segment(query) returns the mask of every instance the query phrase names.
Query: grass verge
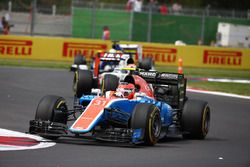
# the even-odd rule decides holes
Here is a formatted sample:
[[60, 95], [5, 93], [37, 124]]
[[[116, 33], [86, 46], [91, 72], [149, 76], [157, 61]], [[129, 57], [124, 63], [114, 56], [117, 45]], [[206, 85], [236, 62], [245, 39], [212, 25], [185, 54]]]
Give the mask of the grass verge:
[[[204, 77], [219, 78], [223, 78], [240, 79], [250, 79], [250, 70], [244, 70], [226, 69], [208, 68], [200, 68], [184, 67], [183, 71], [186, 77]], [[155, 68], [159, 71], [177, 72], [177, 67], [169, 67], [163, 66], [159, 66]]]
[[200, 81], [198, 82], [188, 81], [188, 87], [191, 88], [201, 89], [213, 91], [217, 91], [221, 92], [237, 94], [241, 95], [250, 96], [250, 84], [234, 83], [226, 83], [212, 82], [208, 82]]
[[[220, 69], [202, 68], [198, 68], [184, 67], [184, 73], [186, 77], [199, 77], [216, 78], [220, 78], [241, 79], [246, 79], [250, 80], [250, 70], [244, 70], [224, 69]], [[188, 80], [188, 84], [187, 84], [189, 88], [194, 88], [207, 90], [214, 91], [224, 92], [228, 93], [232, 93], [241, 95], [250, 96], [250, 84], [232, 83], [211, 82], [201, 81], [194, 81]], [[177, 72], [177, 67], [172, 67], [158, 66], [156, 69], [160, 71]]]
[[[184, 73], [186, 77], [205, 77], [220, 78], [243, 79], [249, 79], [250, 81], [250, 70], [240, 70], [222, 69], [200, 68], [196, 68], [184, 67]], [[214, 91], [218, 91], [237, 94], [242, 95], [250, 96], [250, 84], [230, 83], [211, 82], [197, 81], [188, 81], [188, 87], [209, 90]], [[22, 60], [4, 59], [0, 59], [0, 66], [12, 66], [42, 68], [52, 68], [69, 69], [72, 63], [71, 62], [57, 61], [49, 61], [27, 60]], [[176, 67], [159, 66], [155, 68], [159, 71], [176, 72], [177, 72], [177, 67]]]
[[42, 68], [50, 68], [69, 69], [72, 63], [71, 62], [59, 61], [49, 61], [31, 60], [20, 60], [4, 59], [0, 59], [0, 66], [8, 66], [25, 67]]

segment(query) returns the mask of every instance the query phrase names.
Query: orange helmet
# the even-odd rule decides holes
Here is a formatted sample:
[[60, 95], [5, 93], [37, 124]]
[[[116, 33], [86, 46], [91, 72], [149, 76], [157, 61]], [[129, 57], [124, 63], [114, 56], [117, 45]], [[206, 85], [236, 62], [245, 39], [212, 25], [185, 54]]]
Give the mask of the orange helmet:
[[121, 83], [118, 87], [116, 91], [117, 92], [123, 95], [123, 97], [126, 97], [130, 99], [133, 98], [135, 91], [135, 86], [133, 84], [129, 83]]

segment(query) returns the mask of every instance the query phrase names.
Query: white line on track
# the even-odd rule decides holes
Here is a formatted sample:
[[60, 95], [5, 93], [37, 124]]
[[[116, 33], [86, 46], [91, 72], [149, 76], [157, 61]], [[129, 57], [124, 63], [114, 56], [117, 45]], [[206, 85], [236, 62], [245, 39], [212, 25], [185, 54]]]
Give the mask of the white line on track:
[[216, 82], [231, 83], [239, 83], [246, 84], [250, 84], [250, 80], [244, 79], [236, 79], [220, 78], [199, 78], [193, 77], [189, 77], [186, 79], [193, 81], [201, 81]]
[[203, 90], [195, 89], [188, 88], [187, 91], [192, 92], [198, 93], [209, 94], [213, 95], [224, 96], [238, 98], [246, 99], [250, 99], [250, 96], [244, 96], [235, 94], [227, 93], [212, 91]]
[[207, 81], [213, 82], [217, 82], [230, 83], [236, 83], [249, 84], [250, 82], [250, 80], [246, 80], [234, 79], [223, 79], [211, 78], [207, 78]]

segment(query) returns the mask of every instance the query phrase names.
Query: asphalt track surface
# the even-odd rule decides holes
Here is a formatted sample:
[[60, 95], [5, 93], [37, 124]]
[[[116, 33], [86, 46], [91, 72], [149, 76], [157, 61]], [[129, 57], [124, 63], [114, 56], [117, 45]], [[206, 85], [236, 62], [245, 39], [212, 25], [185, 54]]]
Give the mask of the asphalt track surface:
[[[159, 167], [164, 166], [179, 167], [183, 166], [212, 167], [250, 167], [250, 103], [249, 99], [243, 99], [228, 97], [194, 93], [188, 93], [189, 98], [203, 99], [209, 102], [212, 114], [211, 121], [210, 132], [205, 140], [184, 140], [179, 137], [173, 137], [163, 141], [153, 147], [132, 147], [128, 145], [123, 145], [107, 143], [101, 143], [93, 141], [79, 139], [63, 138], [59, 140], [55, 146], [36, 150], [10, 151], [0, 152], [0, 167], [42, 167], [46, 166], [53, 167], [61, 167], [76, 166], [93, 167], [97, 166], [108, 167], [128, 166]], [[27, 132], [29, 120], [34, 118], [36, 108], [39, 101], [44, 95], [51, 94], [59, 95], [65, 97], [72, 105], [72, 83], [73, 75], [69, 71], [63, 70], [15, 68], [0, 67], [0, 128], [23, 132]]]

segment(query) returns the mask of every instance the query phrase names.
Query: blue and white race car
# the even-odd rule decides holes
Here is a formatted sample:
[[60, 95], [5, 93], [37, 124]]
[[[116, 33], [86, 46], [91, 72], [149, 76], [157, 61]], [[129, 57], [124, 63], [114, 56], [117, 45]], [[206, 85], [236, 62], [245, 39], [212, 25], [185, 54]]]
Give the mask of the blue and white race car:
[[75, 55], [73, 64], [71, 66], [71, 71], [81, 70], [92, 69], [94, 72], [97, 68], [99, 74], [104, 72], [108, 72], [113, 71], [114, 68], [121, 68], [125, 67], [129, 64], [136, 64], [139, 68], [147, 70], [154, 69], [154, 63], [152, 58], [143, 58], [143, 49], [141, 45], [137, 44], [121, 44], [120, 45], [118, 41], [113, 41], [112, 48], [108, 51], [102, 52], [98, 52], [91, 62], [90, 63], [90, 68], [88, 67], [87, 62], [85, 56], [80, 54], [76, 55]]
[[[72, 134], [83, 138], [87, 136], [97, 140], [138, 144], [152, 145], [156, 144], [159, 139], [171, 134], [181, 135], [186, 138], [204, 139], [209, 131], [210, 117], [210, 109], [207, 102], [200, 100], [191, 100], [186, 97], [186, 80], [183, 74], [149, 71], [134, 71], [131, 74], [127, 75], [123, 81], [117, 83], [115, 91], [106, 90], [112, 80], [103, 83], [102, 87], [103, 91], [94, 95], [90, 94], [92, 86], [92, 75], [79, 75], [75, 89], [83, 94], [76, 102], [73, 109], [69, 110], [64, 98], [52, 95], [46, 96], [39, 102], [36, 112], [35, 119], [30, 121], [30, 125], [29, 132], [33, 134], [37, 134], [50, 139], [56, 139], [61, 136]], [[78, 72], [88, 74], [81, 70]], [[86, 80], [90, 82], [82, 82]]]

